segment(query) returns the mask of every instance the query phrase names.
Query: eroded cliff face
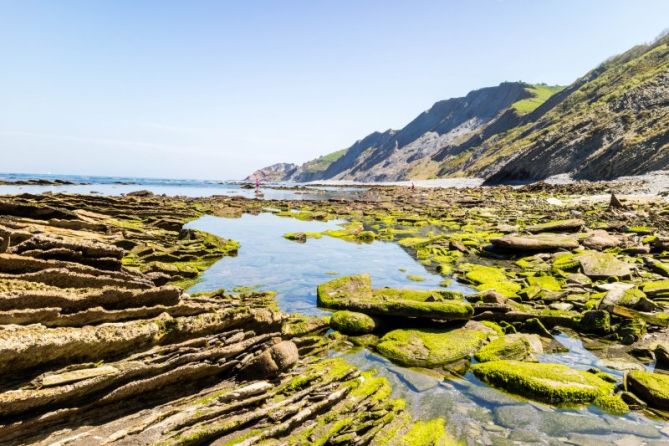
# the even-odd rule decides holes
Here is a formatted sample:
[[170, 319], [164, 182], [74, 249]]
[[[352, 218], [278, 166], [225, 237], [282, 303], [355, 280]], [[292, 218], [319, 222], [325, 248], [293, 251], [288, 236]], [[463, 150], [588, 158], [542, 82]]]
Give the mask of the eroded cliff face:
[[[324, 179], [337, 179], [367, 181], [397, 180], [412, 177], [428, 178], [437, 172], [437, 163], [425, 163], [441, 148], [450, 142], [461, 139], [490, 121], [502, 111], [507, 109], [514, 103], [533, 96], [524, 83], [515, 82], [473, 91], [466, 96], [437, 102], [428, 110], [422, 113], [402, 129], [375, 132], [356, 142], [344, 151], [336, 152], [337, 156], [328, 159], [328, 156], [306, 163], [295, 170], [286, 169], [282, 180], [309, 181]], [[267, 173], [280, 170], [275, 165], [261, 170]], [[317, 162], [326, 158], [327, 162]]]
[[244, 181], [255, 181], [255, 179], [272, 182], [285, 181], [291, 180], [297, 171], [299, 167], [298, 165], [290, 163], [277, 163], [255, 171], [246, 177]]
[[601, 180], [669, 168], [669, 58], [669, 35], [651, 44], [638, 46], [605, 62], [566, 88], [518, 83], [503, 83], [498, 86], [474, 91], [463, 97], [438, 102], [402, 129], [372, 133], [347, 149], [343, 155], [326, 166], [307, 174], [301, 166], [282, 178], [286, 180], [307, 181], [329, 179], [368, 181], [383, 181], [466, 176], [486, 178], [488, 184], [539, 180], [552, 175], [568, 173], [579, 179]]
[[575, 84], [556, 106], [531, 122], [490, 140], [477, 149], [486, 154], [464, 169], [467, 173], [488, 177], [488, 183], [535, 180], [562, 173], [572, 173], [576, 178], [594, 180], [609, 179], [624, 175], [642, 174], [655, 170], [666, 169], [669, 165], [669, 89], [669, 38], [664, 37], [653, 45], [638, 47], [606, 62]]

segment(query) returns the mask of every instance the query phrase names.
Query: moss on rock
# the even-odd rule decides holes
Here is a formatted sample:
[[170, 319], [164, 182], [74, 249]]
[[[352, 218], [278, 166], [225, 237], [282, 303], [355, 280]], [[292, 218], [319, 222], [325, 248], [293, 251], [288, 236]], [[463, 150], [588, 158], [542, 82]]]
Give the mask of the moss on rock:
[[620, 395], [607, 395], [598, 397], [594, 400], [594, 404], [601, 409], [609, 413], [616, 415], [622, 415], [627, 414], [630, 410], [629, 406], [623, 400]]
[[632, 370], [626, 376], [626, 388], [640, 398], [650, 406], [658, 409], [669, 410], [669, 375], [665, 374], [636, 370]]
[[531, 363], [509, 360], [502, 360], [482, 363], [472, 366], [472, 372], [478, 377], [489, 384], [520, 395], [551, 403], [590, 403], [600, 396], [611, 395], [613, 388], [613, 384], [605, 381], [599, 377], [591, 373], [573, 369], [565, 365], [549, 363]]
[[374, 319], [363, 313], [348, 311], [344, 310], [335, 312], [331, 317], [330, 322], [330, 326], [334, 329], [346, 334], [358, 335], [361, 334], [367, 334], [374, 331], [377, 325]]
[[475, 354], [475, 358], [480, 362], [484, 362], [500, 360], [525, 360], [532, 357], [532, 355], [543, 351], [541, 341], [538, 336], [534, 335], [518, 334], [510, 334], [512, 335], [503, 336], [493, 340], [482, 348]]
[[488, 336], [487, 331], [464, 328], [445, 331], [426, 329], [400, 329], [392, 331], [383, 336], [376, 349], [384, 356], [402, 365], [424, 367], [433, 367], [447, 364], [467, 357], [478, 349], [486, 340]]
[[522, 287], [518, 284], [509, 280], [503, 268], [474, 264], [461, 264], [460, 269], [465, 272], [465, 278], [472, 283], [476, 285], [476, 289], [480, 291], [494, 290], [506, 297], [515, 297]]
[[414, 423], [408, 431], [402, 438], [399, 444], [402, 446], [454, 446], [459, 443], [451, 437], [445, 427], [445, 422], [441, 417], [427, 421], [419, 421]]
[[347, 310], [361, 312], [369, 315], [419, 317], [434, 318], [446, 320], [460, 320], [470, 318], [473, 314], [473, 307], [463, 297], [461, 293], [444, 290], [408, 290], [387, 288], [372, 290], [370, 275], [364, 274], [354, 276], [342, 277], [319, 285], [317, 291], [318, 305], [326, 308]]
[[611, 330], [611, 323], [609, 311], [599, 310], [593, 310], [591, 311], [586, 311], [580, 319], [578, 327], [581, 332], [597, 334], [608, 334]]

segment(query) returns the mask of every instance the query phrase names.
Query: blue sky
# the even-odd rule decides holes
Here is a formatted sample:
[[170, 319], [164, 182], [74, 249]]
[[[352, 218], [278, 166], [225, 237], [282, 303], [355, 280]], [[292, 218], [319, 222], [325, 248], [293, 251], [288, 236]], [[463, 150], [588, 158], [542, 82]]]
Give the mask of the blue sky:
[[0, 149], [3, 156], [0, 171], [225, 179], [243, 177], [253, 169], [280, 161], [301, 162], [347, 146], [372, 131], [399, 128], [436, 101], [509, 80], [567, 84], [612, 55], [652, 39], [669, 26], [669, 0], [517, 0], [427, 1], [359, 0], [207, 1], [133, 0], [61, 1], [0, 0]]

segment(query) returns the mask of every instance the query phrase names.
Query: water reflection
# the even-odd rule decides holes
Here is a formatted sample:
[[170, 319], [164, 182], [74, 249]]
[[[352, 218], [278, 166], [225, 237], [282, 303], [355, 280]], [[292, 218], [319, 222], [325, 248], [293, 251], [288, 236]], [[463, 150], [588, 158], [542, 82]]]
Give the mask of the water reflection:
[[[282, 235], [288, 232], [316, 232], [337, 228], [341, 221], [319, 222], [298, 220], [265, 213], [258, 215], [245, 215], [236, 219], [205, 216], [187, 226], [239, 241], [241, 245], [238, 256], [223, 258], [206, 271], [191, 291], [204, 291], [220, 288], [231, 289], [237, 286], [256, 286], [260, 289], [278, 291], [277, 300], [281, 309], [287, 312], [300, 312], [306, 314], [324, 314], [316, 306], [316, 288], [318, 284], [339, 276], [370, 272], [374, 287], [434, 289], [439, 287], [442, 277], [429, 271], [395, 243], [378, 241], [368, 244], [358, 244], [326, 236], [319, 239], [310, 239], [304, 244], [284, 239]], [[420, 282], [410, 281], [408, 275], [419, 275], [425, 279]], [[451, 288], [464, 289], [460, 284]]]

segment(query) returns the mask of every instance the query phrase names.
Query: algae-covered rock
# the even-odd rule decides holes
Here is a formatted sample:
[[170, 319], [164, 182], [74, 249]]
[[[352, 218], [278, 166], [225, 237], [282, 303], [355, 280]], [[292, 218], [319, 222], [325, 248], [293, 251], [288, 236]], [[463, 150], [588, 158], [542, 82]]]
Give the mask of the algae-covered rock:
[[392, 331], [383, 336], [380, 342], [377, 346], [377, 350], [384, 356], [402, 365], [408, 366], [433, 367], [447, 364], [467, 357], [478, 349], [486, 340], [489, 334], [487, 331], [463, 328], [445, 331], [426, 329], [400, 329]]
[[538, 335], [518, 334], [510, 334], [493, 340], [480, 349], [474, 356], [480, 362], [484, 362], [500, 360], [526, 360], [532, 358], [534, 354], [538, 354], [543, 353], [543, 347], [540, 339]]
[[640, 318], [634, 318], [630, 319], [625, 319], [619, 324], [617, 332], [620, 337], [622, 344], [629, 345], [641, 339], [646, 332], [646, 321]]
[[282, 335], [290, 337], [298, 336], [302, 336], [323, 330], [323, 331], [329, 326], [329, 319], [326, 317], [318, 317], [296, 314], [294, 314], [284, 320], [282, 324], [281, 331]]
[[437, 418], [432, 420], [415, 422], [404, 436], [400, 439], [399, 446], [454, 446], [459, 445], [457, 441], [451, 437], [445, 427], [445, 421], [441, 418]]
[[594, 400], [594, 404], [601, 409], [612, 414], [617, 415], [623, 415], [629, 412], [630, 408], [626, 402], [622, 399], [620, 395], [604, 395], [599, 397]]
[[444, 290], [409, 290], [388, 288], [372, 290], [370, 275], [364, 274], [360, 275], [338, 278], [319, 285], [317, 291], [318, 305], [326, 308], [348, 310], [364, 313], [369, 315], [390, 316], [422, 317], [449, 320], [460, 320], [470, 318], [473, 314], [473, 308], [463, 297], [461, 293]]
[[465, 278], [476, 285], [476, 289], [480, 291], [487, 291], [492, 290], [506, 297], [514, 297], [522, 287], [517, 283], [509, 280], [504, 269], [492, 266], [473, 264], [462, 264], [459, 268], [465, 272]]
[[626, 375], [626, 388], [640, 398], [650, 406], [658, 409], [669, 410], [669, 375], [660, 373], [649, 372], [645, 371], [633, 370]]
[[552, 403], [588, 403], [594, 401], [598, 397], [611, 394], [614, 385], [591, 373], [573, 369], [565, 365], [549, 363], [531, 363], [509, 360], [499, 360], [474, 365], [471, 370], [477, 377], [489, 384], [520, 395]]
[[307, 234], [303, 232], [294, 232], [290, 233], [286, 233], [282, 236], [288, 240], [294, 241], [302, 243], [306, 242], [307, 238]]
[[373, 332], [377, 325], [374, 319], [363, 313], [348, 311], [344, 310], [335, 312], [331, 317], [330, 324], [332, 328], [346, 334], [358, 335], [361, 334], [367, 334]]
[[611, 326], [610, 315], [608, 311], [600, 310], [594, 310], [590, 311], [586, 311], [579, 322], [579, 330], [585, 333], [601, 334], [608, 334], [611, 330]]
[[571, 250], [579, 247], [579, 243], [576, 237], [571, 235], [557, 234], [538, 234], [526, 236], [515, 236], [511, 235], [493, 239], [490, 241], [496, 247], [514, 251], [554, 251], [560, 249], [566, 249]]
[[585, 275], [591, 278], [600, 279], [605, 279], [611, 277], [625, 278], [630, 276], [632, 272], [631, 265], [616, 258], [613, 254], [592, 251], [574, 257], [580, 264]]
[[319, 306], [331, 308], [336, 308], [352, 298], [368, 300], [372, 298], [371, 278], [368, 273], [358, 275], [337, 278], [322, 284], [317, 287], [317, 301]]
[[660, 281], [646, 282], [643, 286], [642, 290], [649, 296], [656, 296], [665, 294], [669, 294], [669, 280], [658, 280]]

